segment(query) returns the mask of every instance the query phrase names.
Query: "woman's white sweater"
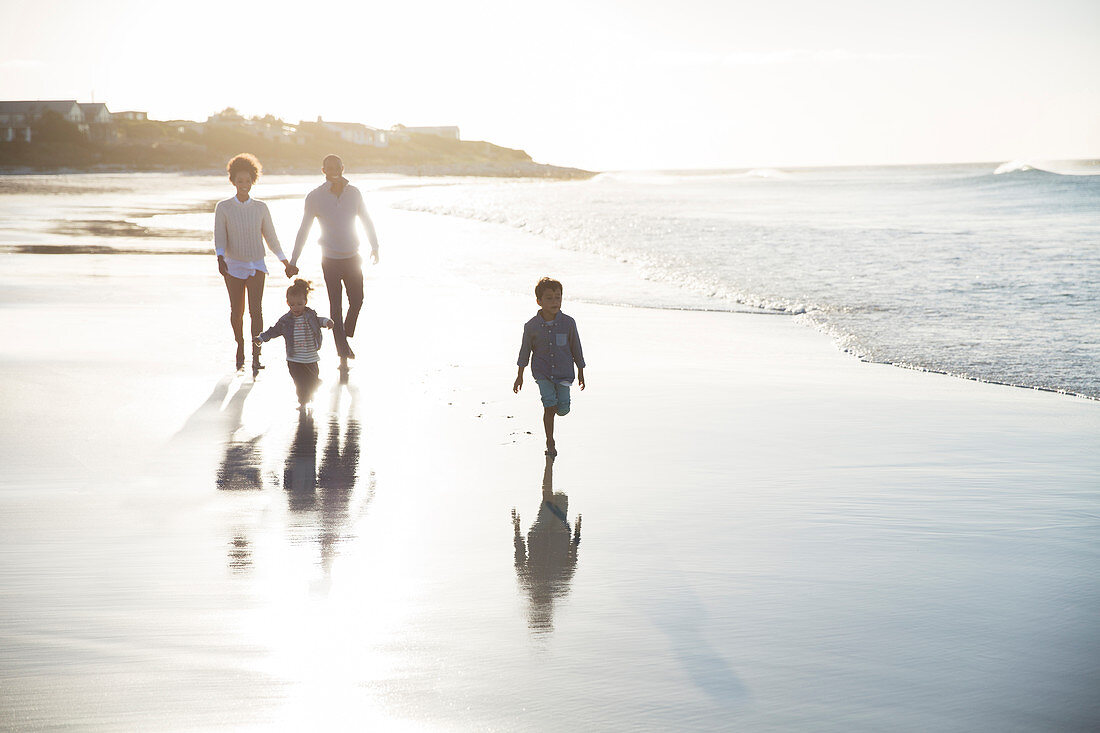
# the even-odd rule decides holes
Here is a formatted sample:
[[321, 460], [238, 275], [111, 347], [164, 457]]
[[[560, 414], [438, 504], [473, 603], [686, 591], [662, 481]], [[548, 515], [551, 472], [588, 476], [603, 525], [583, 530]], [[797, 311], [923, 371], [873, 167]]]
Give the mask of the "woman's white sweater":
[[268, 207], [264, 202], [251, 198], [242, 203], [234, 196], [216, 204], [214, 234], [216, 254], [223, 255], [227, 258], [244, 262], [263, 261], [265, 254], [262, 240], [266, 240], [268, 247], [281, 261], [286, 259], [276, 234]]

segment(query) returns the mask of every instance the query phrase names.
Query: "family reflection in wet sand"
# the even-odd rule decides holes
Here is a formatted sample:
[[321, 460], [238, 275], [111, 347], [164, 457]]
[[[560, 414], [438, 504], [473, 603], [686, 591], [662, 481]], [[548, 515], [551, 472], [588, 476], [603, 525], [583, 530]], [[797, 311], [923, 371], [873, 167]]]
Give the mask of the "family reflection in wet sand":
[[[313, 410], [301, 410], [282, 465], [282, 484], [289, 514], [286, 533], [294, 544], [318, 543], [320, 567], [328, 578], [341, 544], [352, 537], [352, 524], [364, 513], [376, 494], [373, 472], [363, 477], [362, 430], [359, 413], [359, 389], [353, 385], [339, 384], [334, 387], [325, 417], [315, 417]], [[554, 456], [545, 456], [537, 516], [524, 536], [519, 512], [512, 508], [516, 575], [520, 587], [528, 600], [528, 626], [536, 633], [553, 632], [554, 603], [568, 594], [577, 563], [582, 519], [579, 514], [571, 527], [568, 516], [568, 495], [553, 489]], [[252, 435], [244, 431], [244, 408], [254, 383], [243, 381], [222, 408], [229, 386], [223, 380], [180, 432], [194, 432], [208, 422], [217, 423], [224, 438], [223, 456], [216, 473], [215, 485], [221, 491], [259, 491], [265, 489], [263, 449], [266, 433]], [[236, 529], [226, 556], [231, 570], [239, 573], [252, 567], [251, 543], [246, 530]], [[323, 432], [325, 438], [318, 457], [318, 446]], [[278, 473], [268, 471], [268, 476], [277, 480]]]
[[553, 630], [554, 602], [568, 594], [569, 585], [576, 568], [582, 516], [577, 516], [575, 527], [571, 530], [568, 520], [568, 499], [567, 494], [553, 491], [553, 476], [554, 456], [546, 456], [542, 482], [542, 496], [536, 520], [529, 530], [525, 541], [521, 531], [521, 519], [515, 508], [511, 509], [514, 533], [515, 567], [519, 584], [528, 597], [528, 625], [533, 632], [545, 633]]
[[[318, 432], [311, 410], [299, 413], [298, 428], [285, 460], [283, 483], [290, 511], [297, 514], [317, 511], [316, 521], [308, 521], [303, 528], [310, 532], [316, 530], [321, 556], [321, 565], [327, 576], [338, 553], [340, 543], [349, 537], [351, 520], [364, 512], [374, 496], [375, 484], [373, 472], [367, 478], [367, 483], [361, 497], [356, 492], [361, 464], [361, 429], [358, 414], [358, 389], [353, 386], [338, 386], [333, 393], [329, 411], [326, 440], [319, 467], [316, 459]], [[350, 398], [345, 419], [340, 419], [340, 403], [345, 390]]]
[[[333, 389], [325, 421], [320, 428], [312, 410], [300, 411], [283, 463], [282, 482], [290, 515], [287, 530], [293, 543], [316, 542], [319, 548], [321, 568], [328, 574], [343, 542], [351, 537], [351, 526], [366, 510], [375, 494], [374, 472], [363, 472], [362, 439], [357, 387], [341, 384]], [[224, 434], [223, 455], [215, 474], [215, 487], [222, 491], [262, 491], [265, 487], [263, 447], [269, 436], [264, 432], [254, 435], [243, 435], [245, 405], [254, 383], [243, 381], [222, 409], [221, 404], [228, 394], [229, 385], [223, 380], [189, 420], [180, 436], [194, 434], [210, 423], [218, 425], [216, 432]], [[228, 559], [231, 569], [238, 572], [251, 564], [247, 531], [237, 530], [231, 542]], [[318, 464], [318, 441], [323, 430], [324, 443]], [[270, 479], [279, 474], [268, 471]]]

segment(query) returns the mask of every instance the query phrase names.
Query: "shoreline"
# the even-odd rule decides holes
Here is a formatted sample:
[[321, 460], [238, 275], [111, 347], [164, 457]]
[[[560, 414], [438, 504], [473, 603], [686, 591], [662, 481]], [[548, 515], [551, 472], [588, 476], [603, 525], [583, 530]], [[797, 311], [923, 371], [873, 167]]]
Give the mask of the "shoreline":
[[888, 366], [900, 369], [944, 376], [959, 380], [1023, 390], [1042, 392], [1094, 402], [1100, 402], [1100, 397], [1096, 397], [1063, 389], [1048, 387], [1018, 384], [970, 376], [951, 372], [913, 365], [871, 360], [860, 357], [839, 346], [837, 348], [852, 356], [861, 363]]
[[[427, 178], [456, 177], [573, 180], [585, 180], [600, 175], [601, 171], [593, 171], [543, 164], [533, 163], [527, 166], [499, 166], [470, 164], [447, 165], [441, 164], [374, 167], [362, 167], [357, 173], [363, 175], [390, 175]], [[216, 167], [205, 166], [192, 168], [173, 166], [117, 166], [106, 165], [77, 168], [50, 166], [35, 167], [19, 166], [0, 166], [0, 175], [18, 176], [29, 175], [52, 175], [156, 173], [194, 175], [224, 175], [224, 170]], [[305, 175], [315, 173], [315, 169], [304, 166], [281, 167], [276, 165], [265, 166], [264, 174], [287, 175]]]
[[[107, 245], [7, 244], [0, 246], [0, 255], [91, 256], [131, 256], [135, 257], [158, 256], [176, 256], [189, 257], [210, 255], [208, 248], [192, 248], [136, 249]], [[836, 339], [811, 322], [799, 322], [800, 327], [806, 328], [827, 338], [836, 350], [859, 363], [890, 367], [915, 372], [944, 376], [957, 380], [1029, 391], [1041, 392], [1093, 402], [1100, 402], [1100, 398], [1064, 389], [1034, 385], [1018, 384], [973, 376], [916, 365], [867, 359], [840, 345]], [[687, 313], [721, 313], [742, 315], [796, 318], [804, 314], [787, 313], [764, 308], [737, 304], [742, 310], [730, 308], [651, 306], [585, 300], [580, 301], [603, 306], [643, 311], [650, 310]]]
[[[13, 241], [0, 245], [0, 254], [66, 254], [119, 255], [133, 253], [166, 255], [194, 255], [207, 253], [207, 231], [198, 229], [150, 227], [146, 220], [161, 215], [173, 216], [188, 215], [187, 226], [192, 228], [198, 219], [190, 215], [207, 213], [222, 192], [212, 189], [196, 198], [193, 192], [188, 193], [195, 200], [185, 206], [160, 211], [150, 208], [130, 212], [124, 211], [110, 212], [114, 219], [73, 221], [63, 228], [67, 219], [58, 219], [50, 230], [50, 221], [30, 241], [18, 243], [19, 230], [14, 227], [6, 238]], [[853, 335], [836, 331], [814, 321], [813, 314], [795, 310], [788, 314], [805, 318], [805, 324], [827, 335], [837, 348], [863, 362], [945, 375], [970, 381], [1041, 391], [1098, 401], [1100, 396], [1064, 387], [1050, 386], [1037, 379], [1031, 383], [981, 376], [925, 365], [867, 358], [845, 344]], [[437, 185], [429, 179], [417, 179], [397, 174], [364, 173], [363, 177], [375, 197], [381, 197], [381, 204], [404, 211], [417, 211], [401, 205], [398, 190], [409, 187]], [[285, 210], [281, 222], [284, 230], [291, 225], [286, 222], [300, 193], [291, 193], [284, 183], [275, 183], [277, 193], [262, 198], [273, 206]], [[704, 305], [660, 305], [684, 310], [745, 312], [771, 314], [767, 308], [732, 302], [713, 307]], [[73, 192], [87, 190], [93, 194], [95, 187], [76, 180], [81, 176], [115, 176], [125, 180], [128, 172], [74, 172], [66, 184]], [[37, 195], [49, 193], [52, 186], [36, 183], [19, 184], [17, 176], [9, 176], [5, 195], [17, 197], [24, 188]], [[498, 240], [517, 235], [512, 226], [491, 235]], [[617, 303], [617, 299], [596, 296], [592, 302]], [[127, 245], [144, 239], [149, 243], [140, 250]], [[924, 354], [927, 364], [937, 363], [935, 354]], [[206, 181], [219, 176], [200, 175], [194, 179]], [[687, 303], [694, 294], [686, 292], [681, 302]], [[429, 210], [421, 212], [444, 217], [448, 215]], [[87, 241], [78, 245], [68, 244], [73, 239]], [[40, 178], [39, 174], [27, 172], [28, 178]], [[49, 180], [54, 174], [43, 174], [41, 178]], [[177, 171], [181, 177], [189, 175], [186, 171]], [[395, 185], [387, 185], [391, 174]], [[160, 174], [149, 172], [154, 178]], [[533, 182], [540, 179], [525, 178]], [[134, 181], [135, 189], [141, 185]], [[636, 307], [649, 307], [635, 303]]]

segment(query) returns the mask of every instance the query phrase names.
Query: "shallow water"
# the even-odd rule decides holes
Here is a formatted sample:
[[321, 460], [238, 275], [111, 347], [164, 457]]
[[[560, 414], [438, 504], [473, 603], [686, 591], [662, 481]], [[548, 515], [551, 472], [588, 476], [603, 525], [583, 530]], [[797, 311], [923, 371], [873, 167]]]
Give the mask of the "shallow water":
[[[483, 288], [527, 292], [508, 285], [513, 269], [541, 261], [549, 273], [578, 259], [562, 257], [564, 251], [586, 256], [581, 267], [571, 267], [570, 296], [593, 302], [638, 306], [794, 314], [863, 359], [938, 371], [970, 378], [1100, 397], [1100, 175], [1081, 175], [1080, 166], [1062, 174], [1019, 166], [964, 165], [857, 169], [604, 174], [589, 181], [567, 182], [485, 179], [422, 179], [388, 175], [360, 179], [371, 207], [394, 207], [473, 219], [524, 232], [525, 236], [488, 236], [486, 250], [448, 258], [454, 275]], [[93, 175], [0, 176], [0, 248], [7, 251], [208, 252], [213, 204], [232, 192], [219, 177], [166, 174], [97, 174]], [[255, 192], [270, 205], [287, 254], [292, 248], [304, 193], [316, 185], [316, 176], [268, 176]], [[416, 242], [397, 242], [398, 247], [424, 247]]]
[[[747, 305], [799, 314], [861, 358], [1016, 385], [1049, 388], [1100, 398], [1100, 177], [1015, 169], [996, 174], [990, 165], [701, 173], [604, 174], [591, 181], [565, 183], [490, 181], [423, 189], [395, 203], [402, 208], [477, 219], [522, 229], [564, 247], [636, 263], [650, 282], [673, 283], [681, 289], [679, 307], [698, 307], [698, 296], [707, 297], [711, 309]], [[625, 302], [640, 306], [651, 305], [644, 286]]]

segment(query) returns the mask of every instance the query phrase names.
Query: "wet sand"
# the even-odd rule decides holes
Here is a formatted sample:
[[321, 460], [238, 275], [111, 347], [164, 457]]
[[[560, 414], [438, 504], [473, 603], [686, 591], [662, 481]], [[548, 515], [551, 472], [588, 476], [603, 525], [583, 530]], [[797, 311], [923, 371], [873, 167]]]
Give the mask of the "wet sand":
[[[322, 349], [322, 383], [311, 417], [299, 415], [278, 342], [264, 347], [267, 366], [258, 379], [232, 373], [224, 288], [206, 257], [0, 254], [0, 302], [9, 331], [0, 349], [5, 409], [0, 507], [0, 726], [14, 730], [362, 730], [1091, 730], [1099, 725], [1100, 405], [1090, 401], [860, 363], [790, 318], [605, 307], [564, 299], [584, 338], [589, 385], [557, 428], [560, 456], [547, 472], [536, 390], [511, 394], [520, 327], [535, 309], [530, 298], [471, 286], [449, 268], [474, 256], [487, 225], [379, 210], [384, 263], [370, 271], [351, 378], [341, 386], [330, 338]], [[283, 277], [271, 277], [265, 303], [268, 323], [283, 312]], [[523, 264], [513, 274], [524, 283], [547, 263]], [[303, 269], [321, 283], [315, 259]], [[568, 285], [571, 260], [557, 270]]]

